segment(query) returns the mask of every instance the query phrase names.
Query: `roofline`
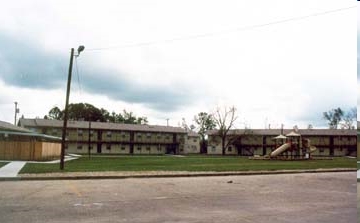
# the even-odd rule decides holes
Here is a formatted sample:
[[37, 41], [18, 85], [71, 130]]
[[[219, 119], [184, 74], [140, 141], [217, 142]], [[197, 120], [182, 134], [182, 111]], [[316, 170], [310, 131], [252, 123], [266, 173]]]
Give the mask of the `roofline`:
[[54, 136], [47, 135], [38, 133], [32, 133], [34, 132], [29, 133], [23, 132], [5, 131], [0, 131], [0, 134], [17, 135], [23, 136], [40, 137], [45, 139], [49, 139], [57, 141], [61, 141], [62, 139], [62, 138]]
[[[126, 131], [147, 132], [170, 133], [181, 133], [186, 134], [187, 132], [186, 130], [180, 127], [170, 126], [151, 125], [145, 124], [135, 124], [119, 123], [105, 122], [101, 122], [91, 121], [92, 129], [97, 129], [113, 131], [114, 130]], [[21, 122], [21, 120], [28, 121], [34, 121], [34, 124], [30, 124], [26, 123], [25, 124], [21, 123], [21, 125], [28, 128], [37, 127], [63, 128], [63, 120], [37, 119], [33, 119], [25, 118], [18, 121]], [[67, 129], [88, 129], [88, 127], [80, 126], [85, 124], [87, 125], [90, 121], [85, 121], [67, 120]], [[41, 125], [37, 124], [37, 120], [44, 120], [47, 122], [52, 122], [54, 125], [49, 124]], [[105, 125], [108, 124], [113, 126], [96, 126], [94, 125], [99, 124]], [[148, 126], [149, 129], [136, 129], [138, 128], [145, 127], [143, 126]], [[121, 125], [129, 127], [127, 128], [120, 128]], [[163, 128], [166, 130], [157, 129], [159, 128]], [[115, 125], [118, 128], [114, 128]]]
[[[336, 135], [343, 136], [356, 136], [357, 134], [355, 129], [349, 129], [351, 130], [343, 129], [300, 129], [296, 132], [302, 135], [311, 135], [313, 134], [305, 133], [300, 133], [303, 131], [312, 131], [316, 134], [313, 135], [322, 136], [326, 136], [333, 135], [335, 134], [329, 134], [330, 131], [337, 133]], [[254, 135], [259, 135], [274, 136], [279, 135], [279, 132], [275, 132], [276, 131], [281, 131], [281, 129], [231, 129], [228, 134], [229, 135], [246, 135], [245, 132], [237, 133], [235, 132], [238, 131], [247, 131], [245, 130], [252, 131], [269, 131], [268, 133], [262, 134], [255, 133]], [[207, 135], [219, 135], [216, 133], [220, 130], [215, 129], [207, 131]], [[293, 131], [293, 129], [283, 129], [283, 131]], [[321, 131], [325, 131], [322, 134]], [[274, 132], [270, 132], [270, 131], [274, 131]]]

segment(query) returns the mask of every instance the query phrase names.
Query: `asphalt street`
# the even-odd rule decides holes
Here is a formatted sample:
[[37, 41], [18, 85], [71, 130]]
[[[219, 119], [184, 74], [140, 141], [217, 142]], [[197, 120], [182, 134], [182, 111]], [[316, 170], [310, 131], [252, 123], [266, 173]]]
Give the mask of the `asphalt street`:
[[341, 172], [339, 173], [318, 173], [294, 174], [237, 176], [215, 177], [169, 178], [98, 180], [15, 181], [6, 181], [0, 182], [0, 222], [128, 222], [132, 223], [153, 222], [190, 222], [241, 222], [308, 223], [312, 222], [321, 223], [346, 223], [357, 222], [357, 185], [355, 172]]

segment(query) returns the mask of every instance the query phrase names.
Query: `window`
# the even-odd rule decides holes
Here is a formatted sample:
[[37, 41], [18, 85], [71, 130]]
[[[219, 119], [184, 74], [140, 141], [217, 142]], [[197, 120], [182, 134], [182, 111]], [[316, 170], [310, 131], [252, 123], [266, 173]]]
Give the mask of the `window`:
[[90, 137], [93, 137], [94, 133], [94, 131], [92, 130], [90, 130]]
[[78, 130], [78, 137], [82, 137], [83, 135], [83, 130]]
[[124, 133], [122, 133], [122, 138], [126, 138], [126, 134]]
[[77, 149], [80, 150], [82, 150], [82, 146], [83, 147], [80, 143], [80, 145], [77, 145]]
[[161, 139], [161, 134], [157, 134], [157, 139]]
[[112, 132], [110, 131], [108, 131], [106, 135], [108, 138], [111, 138]]
[[121, 150], [125, 150], [125, 146], [121, 146]]
[[320, 152], [324, 152], [324, 148], [320, 148], [319, 151]]
[[93, 145], [90, 145], [90, 150], [93, 150]]
[[151, 133], [147, 133], [146, 137], [148, 138], [146, 139], [150, 139], [151, 137]]
[[142, 137], [141, 133], [138, 133], [137, 136], [138, 139], [141, 139]]
[[194, 139], [193, 142], [197, 142], [197, 139]]
[[150, 146], [147, 146], [146, 149], [148, 151], [150, 151]]
[[232, 151], [232, 147], [230, 145], [228, 148], [229, 153], [230, 152]]
[[141, 149], [141, 146], [138, 146], [137, 149], [139, 151], [141, 151], [142, 147]]
[[211, 151], [214, 152], [216, 151], [216, 147], [214, 146], [212, 146]]
[[166, 140], [170, 139], [169, 135], [166, 135], [165, 139], [168, 139]]
[[111, 150], [111, 144], [107, 144], [106, 147], [107, 150]]

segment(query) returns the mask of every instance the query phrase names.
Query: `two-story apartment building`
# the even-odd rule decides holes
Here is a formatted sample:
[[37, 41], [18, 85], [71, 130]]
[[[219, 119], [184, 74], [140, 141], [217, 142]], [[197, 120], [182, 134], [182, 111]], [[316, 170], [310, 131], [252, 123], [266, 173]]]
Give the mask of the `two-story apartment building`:
[[[74, 153], [85, 154], [89, 152], [93, 154], [175, 154], [186, 153], [185, 144], [187, 136], [187, 132], [183, 129], [179, 127], [148, 125], [142, 125], [115, 123], [79, 121], [68, 121], [67, 126], [66, 143], [67, 141], [66, 153]], [[39, 133], [62, 137], [63, 121], [43, 119], [19, 119], [20, 126]]]
[[184, 149], [183, 153], [186, 154], [199, 154], [200, 152], [200, 136], [198, 133], [191, 131], [189, 131], [185, 137]]
[[[275, 137], [281, 134], [285, 135], [290, 133], [293, 129], [237, 129], [235, 130], [230, 130], [226, 140], [231, 140], [230, 144], [226, 149], [226, 154], [250, 156], [257, 155], [268, 155], [275, 149], [280, 146], [278, 141], [274, 140]], [[300, 129], [296, 132], [304, 138], [309, 139], [311, 145], [316, 147], [318, 149], [312, 154], [315, 156], [356, 156], [357, 152], [357, 135], [356, 130], [330, 129]], [[208, 154], [222, 154], [221, 139], [217, 133], [217, 130], [212, 130], [208, 132], [208, 138], [209, 142], [208, 147]]]

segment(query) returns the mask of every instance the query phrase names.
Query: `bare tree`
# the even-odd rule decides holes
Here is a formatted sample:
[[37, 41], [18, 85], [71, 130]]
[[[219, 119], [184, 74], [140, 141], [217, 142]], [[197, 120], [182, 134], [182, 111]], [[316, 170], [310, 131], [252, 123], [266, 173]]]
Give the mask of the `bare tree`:
[[235, 120], [236, 122], [237, 117], [235, 113], [236, 113], [236, 108], [233, 106], [229, 108], [225, 107], [222, 109], [218, 107], [214, 115], [213, 116], [216, 124], [218, 128], [218, 135], [220, 136], [222, 143], [222, 155], [225, 155], [226, 149], [233, 141], [229, 137], [227, 141], [226, 139], [227, 137], [230, 129], [235, 126], [234, 125]]
[[341, 123], [341, 127], [345, 129], [355, 129], [355, 126], [353, 125], [356, 120], [357, 116], [357, 109], [355, 106], [345, 113], [345, 114], [343, 118], [343, 123]]

